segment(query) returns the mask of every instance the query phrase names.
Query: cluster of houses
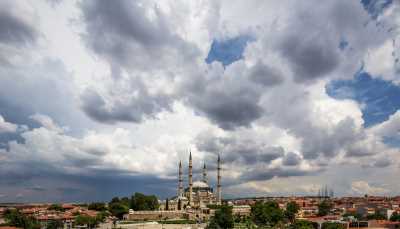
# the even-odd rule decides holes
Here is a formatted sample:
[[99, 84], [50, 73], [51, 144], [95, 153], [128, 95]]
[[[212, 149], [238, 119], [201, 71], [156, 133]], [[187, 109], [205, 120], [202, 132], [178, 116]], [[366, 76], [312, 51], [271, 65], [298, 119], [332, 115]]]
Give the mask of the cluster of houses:
[[[348, 228], [400, 228], [400, 222], [394, 222], [389, 220], [394, 213], [400, 214], [400, 196], [396, 197], [369, 196], [359, 197], [347, 197], [333, 198], [329, 197], [323, 198], [319, 196], [311, 196], [309, 197], [273, 197], [251, 198], [231, 200], [234, 205], [252, 205], [258, 201], [276, 201], [282, 209], [286, 208], [287, 203], [294, 201], [299, 205], [300, 209], [296, 217], [298, 219], [302, 219], [318, 223], [320, 225], [325, 222], [334, 222], [343, 224]], [[318, 205], [325, 199], [329, 201], [332, 205], [329, 214], [325, 216], [318, 216]], [[379, 214], [383, 219], [373, 219], [373, 217], [367, 217]]]
[[[251, 206], [258, 201], [274, 201], [278, 203], [281, 209], [285, 209], [289, 202], [296, 202], [300, 208], [295, 218], [307, 220], [313, 222], [317, 225], [321, 225], [326, 222], [334, 222], [342, 224], [347, 228], [385, 228], [400, 229], [400, 222], [396, 221], [389, 221], [393, 214], [400, 214], [400, 197], [378, 197], [374, 196], [356, 197], [346, 197], [321, 199], [321, 197], [267, 197], [257, 198], [235, 199], [226, 202], [233, 206], [233, 214], [237, 216], [250, 216], [251, 212]], [[62, 210], [51, 210], [48, 204], [27, 204], [23, 205], [7, 206], [0, 207], [0, 224], [5, 222], [2, 216], [7, 208], [14, 208], [19, 209], [21, 213], [36, 218], [45, 227], [48, 222], [52, 220], [58, 220], [64, 222], [64, 228], [73, 228], [73, 224], [74, 220], [77, 215], [84, 215], [96, 217], [99, 212], [93, 210], [89, 210], [84, 206], [69, 204], [61, 204]], [[167, 210], [162, 208], [163, 204], [161, 202], [161, 209], [157, 211], [136, 211], [130, 210], [124, 217], [125, 220], [136, 220], [140, 221], [147, 220], [153, 220], [184, 219], [206, 221], [215, 213], [215, 208], [188, 208], [180, 210], [175, 209]], [[331, 205], [330, 212], [324, 216], [318, 216], [318, 205], [324, 200], [328, 200]], [[380, 219], [375, 219], [367, 216], [380, 215]], [[106, 220], [111, 222], [116, 219], [111, 217]]]
[[4, 214], [7, 209], [17, 209], [26, 216], [32, 217], [38, 221], [39, 221], [43, 228], [46, 228], [46, 226], [50, 221], [54, 221], [56, 220], [62, 222], [65, 228], [73, 228], [75, 218], [79, 215], [83, 215], [92, 217], [96, 217], [99, 212], [92, 210], [88, 210], [87, 207], [78, 205], [70, 204], [64, 204], [60, 205], [61, 209], [50, 209], [51, 204], [7, 204], [0, 207], [0, 224], [5, 223]]

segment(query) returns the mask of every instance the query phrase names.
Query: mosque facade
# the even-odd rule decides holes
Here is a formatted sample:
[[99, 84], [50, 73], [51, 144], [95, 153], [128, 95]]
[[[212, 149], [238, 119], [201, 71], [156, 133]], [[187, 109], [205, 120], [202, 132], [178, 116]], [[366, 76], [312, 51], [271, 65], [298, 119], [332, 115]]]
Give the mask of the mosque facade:
[[203, 169], [202, 180], [194, 181], [193, 183], [193, 164], [191, 151], [189, 155], [188, 174], [188, 184], [186, 188], [184, 188], [183, 183], [183, 173], [182, 164], [183, 163], [179, 162], [178, 169], [178, 187], [177, 196], [170, 200], [169, 207], [170, 210], [180, 210], [193, 208], [198, 209], [205, 208], [209, 205], [220, 205], [222, 196], [221, 183], [221, 162], [220, 157], [218, 154], [217, 165], [217, 186], [215, 191], [209, 184], [207, 174], [207, 168], [204, 162]]

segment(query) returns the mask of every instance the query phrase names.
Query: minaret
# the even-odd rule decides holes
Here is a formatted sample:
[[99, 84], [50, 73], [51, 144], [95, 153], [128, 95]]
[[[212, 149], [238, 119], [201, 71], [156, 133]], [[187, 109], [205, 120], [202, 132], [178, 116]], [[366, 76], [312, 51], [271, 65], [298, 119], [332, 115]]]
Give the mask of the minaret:
[[193, 193], [192, 184], [193, 186], [192, 179], [192, 157], [191, 152], [190, 150], [189, 161], [189, 206], [192, 206], [193, 202], [192, 191]]
[[217, 170], [217, 204], [220, 205], [221, 203], [221, 196], [222, 198], [221, 193], [222, 195], [221, 188], [221, 163], [220, 156], [218, 153], [218, 159], [217, 163], [218, 161]]
[[203, 182], [207, 184], [208, 183], [207, 174], [206, 165], [204, 162], [203, 171]]
[[182, 178], [183, 173], [182, 168], [182, 164], [180, 160], [179, 165], [179, 175], [178, 180], [179, 178], [178, 193], [178, 198], [183, 196], [183, 176]]

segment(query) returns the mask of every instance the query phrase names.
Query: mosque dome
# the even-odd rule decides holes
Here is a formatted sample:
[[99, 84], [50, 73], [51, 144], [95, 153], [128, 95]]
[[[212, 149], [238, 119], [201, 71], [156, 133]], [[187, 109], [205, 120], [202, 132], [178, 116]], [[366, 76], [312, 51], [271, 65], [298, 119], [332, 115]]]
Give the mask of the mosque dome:
[[207, 188], [209, 187], [208, 184], [202, 181], [195, 181], [193, 184], [193, 188]]

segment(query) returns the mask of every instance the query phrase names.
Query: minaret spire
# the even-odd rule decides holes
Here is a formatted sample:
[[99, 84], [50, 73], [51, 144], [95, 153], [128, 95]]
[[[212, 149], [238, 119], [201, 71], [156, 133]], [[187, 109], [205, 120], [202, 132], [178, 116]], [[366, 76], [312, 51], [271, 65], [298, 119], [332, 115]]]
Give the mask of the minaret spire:
[[183, 196], [183, 179], [182, 174], [183, 176], [182, 164], [180, 160], [179, 165], [179, 169], [178, 173], [179, 175], [178, 180], [179, 178], [178, 191], [178, 198]]
[[208, 182], [207, 174], [207, 170], [205, 162], [204, 161], [203, 172], [203, 182], [207, 184]]
[[221, 163], [220, 156], [218, 153], [218, 157], [217, 164], [218, 162], [217, 169], [217, 204], [220, 205], [221, 203], [222, 192], [221, 189]]
[[193, 189], [192, 185], [193, 187], [192, 177], [193, 173], [192, 175], [192, 155], [190, 150], [189, 161], [189, 206], [192, 206], [193, 202], [193, 197], [192, 192], [193, 194]]

